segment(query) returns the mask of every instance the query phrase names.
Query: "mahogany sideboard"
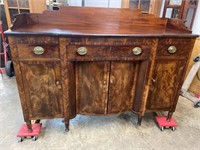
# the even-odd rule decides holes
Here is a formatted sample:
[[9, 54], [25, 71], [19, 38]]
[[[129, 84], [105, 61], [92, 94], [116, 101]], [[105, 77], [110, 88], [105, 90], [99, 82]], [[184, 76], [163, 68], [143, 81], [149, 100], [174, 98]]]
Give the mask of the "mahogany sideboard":
[[31, 124], [31, 120], [49, 119], [56, 118], [64, 118], [66, 130], [69, 130], [69, 120], [73, 118], [78, 114], [89, 115], [99, 115], [118, 114], [124, 112], [132, 111], [138, 115], [138, 125], [140, 125], [145, 112], [168, 111], [168, 118], [170, 118], [175, 110], [180, 90], [184, 77], [195, 39], [198, 35], [192, 35], [190, 30], [188, 30], [180, 20], [165, 19], [157, 18], [150, 14], [142, 14], [140, 10], [134, 9], [116, 9], [81, 7], [60, 7], [60, 11], [45, 11], [41, 14], [21, 14], [17, 16], [11, 28], [5, 33], [8, 37], [12, 55], [17, 83], [24, 117], [30, 133], [32, 131]]

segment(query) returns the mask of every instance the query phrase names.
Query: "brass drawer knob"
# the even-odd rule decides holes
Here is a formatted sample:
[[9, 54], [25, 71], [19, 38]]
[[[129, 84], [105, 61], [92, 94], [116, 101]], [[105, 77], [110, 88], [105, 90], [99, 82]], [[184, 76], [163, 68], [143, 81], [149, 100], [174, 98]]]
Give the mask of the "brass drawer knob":
[[80, 47], [77, 49], [77, 53], [82, 56], [87, 54], [87, 48], [85, 47]]
[[33, 50], [34, 54], [38, 55], [42, 55], [44, 52], [45, 51], [44, 48], [43, 48], [40, 46], [36, 46], [36, 48], [35, 46]]
[[142, 53], [142, 49], [140, 47], [136, 47], [132, 49], [133, 54], [136, 55], [140, 55]]
[[174, 46], [169, 46], [168, 48], [168, 52], [172, 54], [176, 52], [177, 50], [178, 49]]

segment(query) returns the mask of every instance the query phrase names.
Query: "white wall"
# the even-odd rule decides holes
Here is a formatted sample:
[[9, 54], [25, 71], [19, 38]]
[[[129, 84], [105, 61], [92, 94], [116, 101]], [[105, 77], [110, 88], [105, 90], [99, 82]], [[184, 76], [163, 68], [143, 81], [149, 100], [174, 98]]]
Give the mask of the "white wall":
[[192, 30], [194, 34], [196, 34], [200, 35], [200, 1], [199, 1], [197, 9], [196, 14], [193, 25]]
[[85, 0], [85, 6], [94, 7], [108, 7], [108, 0]]
[[81, 6], [82, 4], [82, 0], [68, 0], [69, 7], [70, 6]]
[[121, 8], [122, 1], [120, 0], [109, 0], [109, 8]]
[[[121, 8], [121, 0], [85, 0], [85, 6], [94, 7], [102, 7], [117, 8]], [[72, 6], [81, 6], [82, 4], [82, 0], [68, 0], [69, 5]]]

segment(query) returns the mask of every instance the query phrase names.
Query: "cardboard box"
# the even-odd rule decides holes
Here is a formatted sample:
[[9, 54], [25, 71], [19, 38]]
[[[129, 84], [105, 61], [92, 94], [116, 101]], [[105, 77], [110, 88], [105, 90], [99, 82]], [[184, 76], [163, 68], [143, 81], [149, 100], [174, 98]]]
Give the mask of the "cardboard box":
[[[195, 42], [195, 43], [191, 57], [189, 63], [188, 68], [186, 73], [186, 77], [185, 75], [186, 78], [188, 74], [194, 63], [193, 59], [200, 54], [200, 38], [197, 38]], [[188, 90], [189, 91], [199, 95], [200, 93], [200, 81], [197, 77], [197, 76], [196, 74]], [[198, 72], [197, 72], [200, 78], [200, 68]]]
[[[200, 81], [197, 76], [198, 75], [196, 75], [191, 84], [188, 90], [191, 92], [195, 93], [196, 94], [200, 95]], [[198, 72], [199, 78], [200, 76], [200, 68]]]

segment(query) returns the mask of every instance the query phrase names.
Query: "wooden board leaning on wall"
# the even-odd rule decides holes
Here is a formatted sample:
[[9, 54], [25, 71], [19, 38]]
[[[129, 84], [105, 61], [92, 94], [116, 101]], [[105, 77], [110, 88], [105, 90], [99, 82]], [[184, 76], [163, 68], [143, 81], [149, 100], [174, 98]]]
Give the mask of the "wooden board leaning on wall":
[[[200, 38], [197, 38], [194, 46], [192, 54], [190, 60], [186, 74], [185, 78], [186, 78], [188, 74], [194, 63], [193, 59], [198, 55], [200, 54]], [[188, 90], [188, 91], [192, 92], [196, 94], [200, 94], [200, 81], [197, 76], [198, 75], [196, 75], [191, 84]], [[198, 74], [200, 77], [200, 70], [199, 68]]]

